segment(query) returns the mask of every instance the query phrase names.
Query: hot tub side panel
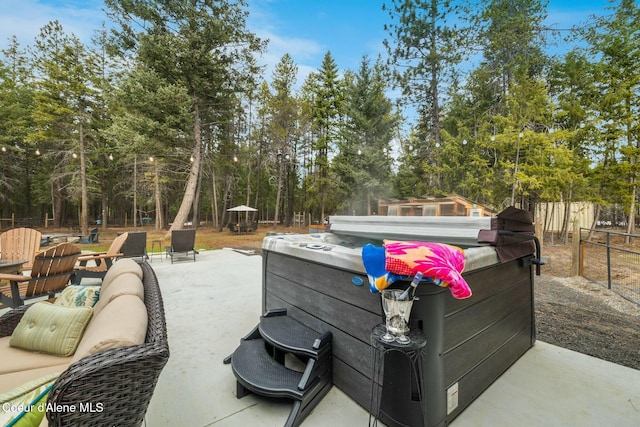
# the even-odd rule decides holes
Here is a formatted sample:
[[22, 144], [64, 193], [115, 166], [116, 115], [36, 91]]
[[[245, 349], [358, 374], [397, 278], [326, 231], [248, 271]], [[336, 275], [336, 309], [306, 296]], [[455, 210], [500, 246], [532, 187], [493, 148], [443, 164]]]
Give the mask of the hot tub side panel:
[[[448, 289], [424, 284], [418, 288], [419, 301], [414, 303], [411, 315], [412, 326], [421, 328], [427, 336], [426, 356], [423, 366], [426, 397], [423, 406], [427, 414], [428, 426], [443, 426], [454, 418], [534, 344], [533, 281], [532, 270], [519, 259], [505, 264], [500, 264], [463, 274], [473, 291], [473, 296], [465, 301], [452, 298]], [[371, 348], [369, 343], [371, 327], [382, 321], [382, 313], [378, 294], [370, 294], [364, 272], [351, 271], [289, 255], [263, 250], [263, 309], [287, 308], [291, 316], [317, 331], [333, 333], [334, 384], [366, 409], [370, 407]], [[402, 411], [416, 411], [415, 402], [394, 402], [390, 404]], [[355, 275], [364, 281], [365, 286], [354, 286], [351, 281]], [[404, 289], [409, 283], [399, 283], [396, 287]]]
[[[446, 415], [447, 423], [454, 419], [462, 410], [470, 404], [535, 343], [535, 321], [533, 293], [533, 270], [521, 259], [474, 271], [464, 276], [474, 292], [473, 296], [466, 300], [457, 300], [448, 295], [445, 299], [442, 347], [437, 349], [442, 355], [442, 379], [444, 388], [440, 391], [446, 399], [436, 411]], [[458, 389], [457, 408], [452, 394], [454, 389]], [[430, 425], [439, 425], [434, 418], [430, 418]]]

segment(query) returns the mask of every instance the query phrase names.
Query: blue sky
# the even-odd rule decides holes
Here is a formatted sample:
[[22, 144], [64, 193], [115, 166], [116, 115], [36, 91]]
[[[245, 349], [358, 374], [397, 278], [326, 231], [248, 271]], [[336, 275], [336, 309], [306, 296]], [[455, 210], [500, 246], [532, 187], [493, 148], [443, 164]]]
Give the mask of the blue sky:
[[[285, 53], [289, 53], [299, 68], [300, 74], [298, 85], [310, 71], [317, 70], [326, 52], [331, 51], [341, 71], [348, 69], [356, 70], [364, 53], [373, 58], [384, 51], [382, 42], [387, 35], [383, 28], [384, 23], [389, 21], [388, 14], [381, 9], [382, 0], [247, 0], [250, 9], [249, 28], [259, 36], [270, 40], [268, 51], [261, 60], [268, 66], [268, 79], [273, 66]], [[67, 33], [73, 33], [85, 42], [89, 42], [94, 29], [99, 28], [105, 18], [101, 10], [103, 0], [0, 0], [0, 47], [7, 47], [8, 39], [14, 34], [22, 45], [31, 44], [41, 27], [51, 20], [58, 19]], [[550, 0], [548, 24], [558, 28], [566, 28], [585, 21], [590, 14], [600, 14], [608, 4], [608, 0]]]

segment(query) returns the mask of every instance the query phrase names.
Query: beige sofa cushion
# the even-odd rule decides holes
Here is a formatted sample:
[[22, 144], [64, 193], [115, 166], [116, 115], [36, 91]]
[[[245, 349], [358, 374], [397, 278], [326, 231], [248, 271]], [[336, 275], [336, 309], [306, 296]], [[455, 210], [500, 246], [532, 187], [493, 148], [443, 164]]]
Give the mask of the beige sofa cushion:
[[69, 367], [70, 363], [50, 366], [39, 368], [30, 369], [22, 371], [7, 373], [0, 375], [0, 393], [5, 393], [25, 383], [50, 374], [64, 372]]
[[117, 277], [124, 273], [131, 273], [136, 274], [142, 281], [143, 275], [142, 268], [137, 262], [130, 258], [120, 258], [118, 261], [114, 262], [112, 266], [109, 268], [102, 281], [102, 291], [103, 293], [115, 279]]
[[51, 355], [42, 353], [38, 353], [11, 347], [10, 342], [10, 336], [0, 338], [0, 353], [1, 357], [0, 370], [0, 375], [8, 373], [58, 365], [65, 364], [69, 365], [72, 360], [72, 356], [64, 357]]
[[141, 279], [136, 274], [129, 272], [121, 273], [107, 288], [101, 288], [100, 297], [93, 309], [95, 315], [102, 311], [108, 304], [116, 298], [123, 295], [134, 295], [144, 302], [144, 288]]
[[137, 295], [121, 295], [110, 301], [100, 312], [96, 313], [88, 326], [72, 360], [76, 362], [82, 358], [104, 350], [144, 343], [146, 335], [148, 321], [146, 308], [142, 300]]

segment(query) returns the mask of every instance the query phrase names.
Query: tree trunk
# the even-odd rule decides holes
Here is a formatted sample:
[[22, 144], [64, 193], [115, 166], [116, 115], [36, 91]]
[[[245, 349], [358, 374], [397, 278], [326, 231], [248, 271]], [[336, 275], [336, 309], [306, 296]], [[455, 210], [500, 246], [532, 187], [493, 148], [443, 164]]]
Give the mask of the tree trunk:
[[53, 184], [54, 212], [54, 227], [58, 228], [62, 226], [63, 199], [63, 191], [61, 180], [58, 178], [54, 180]]
[[197, 227], [200, 222], [199, 217], [199, 212], [200, 200], [202, 181], [202, 174], [201, 169], [199, 171], [196, 189], [195, 196], [193, 201], [192, 212], [193, 212], [192, 219], [193, 227]]
[[81, 231], [81, 235], [84, 236], [88, 235], [88, 202], [87, 187], [86, 164], [84, 140], [84, 132], [82, 118], [79, 124], [79, 134], [80, 156], [80, 170], [81, 192], [81, 217], [80, 221]]
[[158, 163], [156, 161], [154, 165], [155, 169], [154, 183], [155, 201], [155, 209], [156, 213], [155, 224], [155, 230], [160, 231], [164, 226], [164, 218], [162, 208], [162, 202], [161, 189], [159, 175]]
[[213, 167], [211, 170], [211, 177], [212, 185], [211, 189], [212, 195], [211, 199], [212, 209], [213, 228], [218, 231], [222, 231], [221, 223], [220, 223], [218, 215], [218, 207], [217, 196], [216, 179], [215, 170]]
[[625, 238], [625, 243], [628, 244], [630, 243], [630, 237], [629, 235], [634, 233], [635, 225], [635, 216], [636, 204], [637, 188], [634, 177], [632, 179], [633, 183], [632, 188], [631, 201], [627, 226], [627, 230], [626, 231], [628, 235]]
[[565, 210], [563, 222], [563, 228], [562, 241], [563, 245], [568, 243], [568, 239], [570, 220], [571, 209], [572, 199], [572, 181], [569, 186], [569, 191], [568, 196], [565, 203]]
[[201, 162], [202, 145], [201, 144], [201, 123], [197, 99], [194, 99], [194, 123], [193, 127], [194, 143], [192, 155], [194, 160], [192, 161], [183, 197], [180, 207], [168, 232], [167, 238], [172, 230], [184, 229], [184, 223], [188, 220], [188, 216], [194, 200], [197, 187]]
[[596, 206], [596, 213], [595, 213], [593, 221], [591, 225], [591, 229], [588, 236], [588, 242], [592, 241], [594, 233], [593, 229], [594, 230], [598, 224], [601, 213], [601, 205], [598, 203]]
[[274, 217], [274, 227], [278, 225], [280, 208], [280, 202], [282, 194], [283, 168], [282, 169], [283, 162], [280, 158], [278, 161], [279, 162], [278, 169], [277, 192]]

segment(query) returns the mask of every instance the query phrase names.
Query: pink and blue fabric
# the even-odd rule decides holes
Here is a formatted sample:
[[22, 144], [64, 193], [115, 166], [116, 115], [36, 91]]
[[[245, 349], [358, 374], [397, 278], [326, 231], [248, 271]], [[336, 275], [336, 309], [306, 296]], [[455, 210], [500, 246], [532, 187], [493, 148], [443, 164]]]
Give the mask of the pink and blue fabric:
[[453, 297], [459, 299], [469, 298], [473, 293], [462, 275], [465, 263], [464, 252], [460, 248], [442, 243], [407, 241], [398, 241], [384, 240], [382, 248], [369, 244], [364, 246], [362, 250], [362, 259], [370, 284], [371, 292], [377, 292], [387, 287], [398, 280], [407, 280], [418, 272], [422, 272], [424, 278], [422, 282], [430, 283], [440, 286], [449, 288]]

